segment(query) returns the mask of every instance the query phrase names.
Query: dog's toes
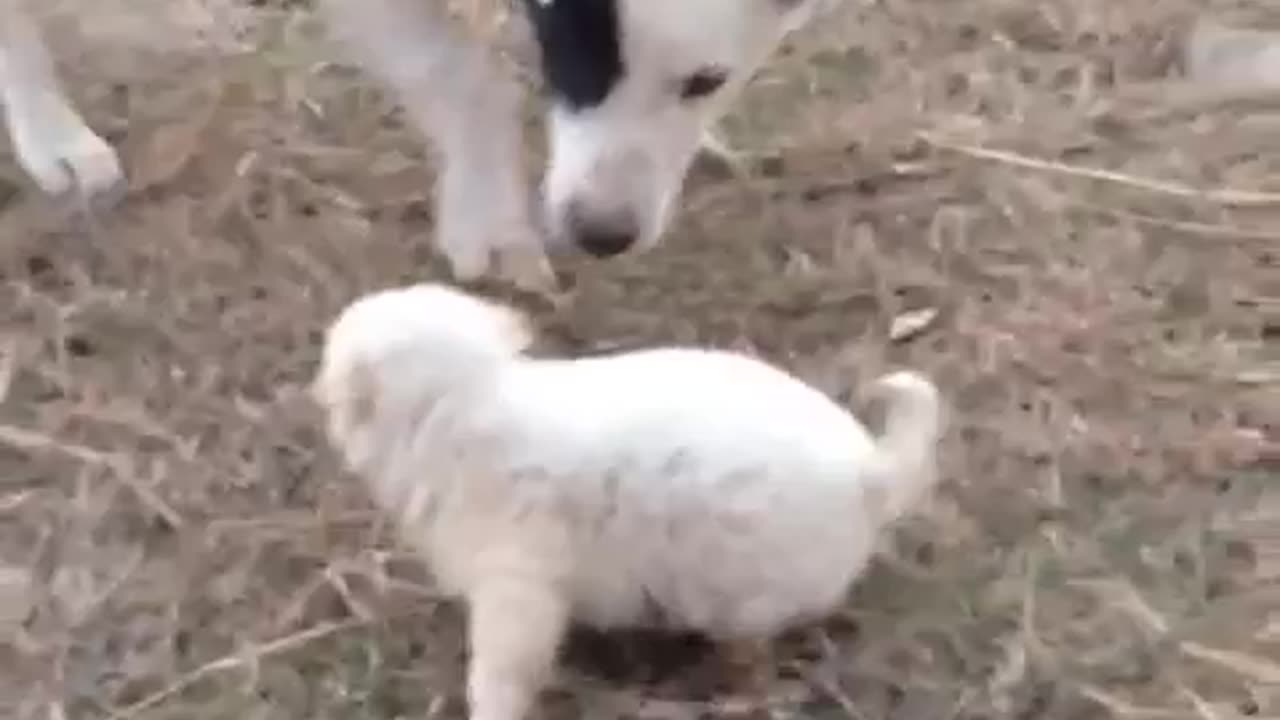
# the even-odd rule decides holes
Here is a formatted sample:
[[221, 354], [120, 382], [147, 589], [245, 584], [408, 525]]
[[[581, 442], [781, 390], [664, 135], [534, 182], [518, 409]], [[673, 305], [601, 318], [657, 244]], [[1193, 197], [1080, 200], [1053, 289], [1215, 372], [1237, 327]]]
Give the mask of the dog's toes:
[[499, 273], [522, 291], [552, 297], [559, 295], [562, 290], [557, 274], [545, 254], [539, 247], [523, 244], [507, 248], [499, 252]]
[[74, 176], [76, 188], [83, 198], [91, 201], [95, 206], [104, 208], [115, 206], [124, 196], [127, 189], [126, 177], [117, 151], [103, 139], [91, 132], [81, 133], [64, 154], [64, 161]]
[[66, 132], [41, 135], [37, 133], [19, 132], [15, 148], [18, 160], [42, 191], [53, 197], [62, 198], [74, 195], [96, 207], [107, 208], [115, 205], [124, 197], [127, 186], [125, 175], [118, 153], [110, 144], [87, 127], [80, 126]]
[[66, 196], [75, 185], [75, 177], [70, 166], [59, 153], [42, 143], [25, 140], [21, 134], [14, 133], [14, 148], [15, 156], [19, 164], [27, 174], [45, 194], [55, 197]]
[[[477, 282], [492, 274], [495, 279], [511, 284], [522, 291], [551, 297], [561, 292], [557, 276], [537, 233], [522, 228], [517, 231], [489, 232], [469, 238], [472, 242], [453, 241], [441, 244], [449, 261], [454, 278], [463, 283]], [[477, 237], [486, 241], [476, 242]]]
[[454, 279], [459, 282], [473, 282], [481, 279], [488, 273], [492, 262], [492, 252], [490, 246], [479, 243], [461, 243], [441, 242], [440, 248], [448, 263], [450, 271]]

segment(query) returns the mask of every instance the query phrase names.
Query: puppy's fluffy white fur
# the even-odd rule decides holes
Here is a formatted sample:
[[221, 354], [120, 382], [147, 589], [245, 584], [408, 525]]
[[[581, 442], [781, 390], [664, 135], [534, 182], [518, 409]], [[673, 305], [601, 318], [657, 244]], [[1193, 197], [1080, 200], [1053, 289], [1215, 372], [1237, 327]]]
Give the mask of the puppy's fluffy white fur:
[[515, 720], [525, 715], [552, 665], [559, 640], [569, 619], [601, 627], [639, 625], [693, 629], [729, 641], [755, 641], [834, 609], [871, 556], [878, 531], [914, 504], [934, 482], [940, 406], [932, 383], [908, 371], [887, 375], [872, 388], [888, 402], [885, 431], [874, 438], [852, 415], [815, 389], [762, 362], [733, 353], [681, 348], [656, 349], [583, 359], [535, 359], [524, 354], [532, 337], [524, 318], [513, 309], [439, 285], [426, 284], [377, 292], [354, 301], [330, 326], [313, 392], [326, 412], [329, 436], [354, 471], [368, 480], [378, 503], [395, 514], [445, 590], [466, 599], [470, 614], [471, 662], [468, 693], [474, 718]]

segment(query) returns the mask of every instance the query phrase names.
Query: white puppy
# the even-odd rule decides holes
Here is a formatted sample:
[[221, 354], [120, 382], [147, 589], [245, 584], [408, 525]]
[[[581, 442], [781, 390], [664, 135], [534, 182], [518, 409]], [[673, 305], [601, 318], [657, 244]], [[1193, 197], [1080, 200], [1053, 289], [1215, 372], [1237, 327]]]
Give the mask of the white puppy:
[[650, 626], [695, 630], [732, 643], [759, 643], [790, 625], [821, 616], [838, 605], [871, 556], [881, 528], [911, 508], [934, 482], [940, 407], [938, 394], [931, 382], [906, 371], [883, 377], [874, 387], [888, 403], [885, 433], [875, 438], [847, 411], [810, 386], [762, 362], [738, 354], [696, 349], [657, 349], [582, 359], [536, 359], [524, 354], [533, 336], [517, 311], [440, 285], [424, 284], [373, 293], [350, 304], [330, 327], [312, 393], [326, 412], [329, 435], [353, 471], [367, 479], [380, 506], [397, 514], [405, 535], [423, 554], [443, 590], [467, 600], [472, 658], [467, 689], [473, 717], [483, 720], [518, 720], [529, 710], [552, 665], [568, 620], [601, 627]]

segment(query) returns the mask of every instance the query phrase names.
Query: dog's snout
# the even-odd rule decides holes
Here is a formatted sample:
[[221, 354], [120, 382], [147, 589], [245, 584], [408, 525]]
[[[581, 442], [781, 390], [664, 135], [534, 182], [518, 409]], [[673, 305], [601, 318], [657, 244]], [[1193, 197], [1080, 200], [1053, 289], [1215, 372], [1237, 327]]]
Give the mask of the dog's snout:
[[582, 249], [591, 255], [600, 258], [605, 258], [615, 256], [624, 252], [634, 244], [635, 238], [634, 232], [626, 231], [615, 228], [602, 226], [584, 228], [577, 230], [577, 242]]
[[586, 212], [577, 204], [570, 206], [568, 227], [576, 245], [585, 252], [597, 258], [606, 258], [622, 254], [634, 245], [638, 236], [638, 224], [630, 213], [620, 213], [605, 215], [599, 215]]

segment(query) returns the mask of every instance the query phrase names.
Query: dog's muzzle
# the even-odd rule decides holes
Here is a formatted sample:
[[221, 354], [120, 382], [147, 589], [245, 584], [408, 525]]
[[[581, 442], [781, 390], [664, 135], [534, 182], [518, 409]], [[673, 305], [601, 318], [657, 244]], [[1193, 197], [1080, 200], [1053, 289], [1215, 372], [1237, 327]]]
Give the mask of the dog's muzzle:
[[625, 211], [602, 213], [587, 211], [579, 202], [574, 202], [569, 205], [566, 220], [566, 228], [571, 237], [572, 242], [585, 253], [598, 258], [607, 258], [622, 254], [634, 246], [639, 236], [639, 224], [632, 213]]

